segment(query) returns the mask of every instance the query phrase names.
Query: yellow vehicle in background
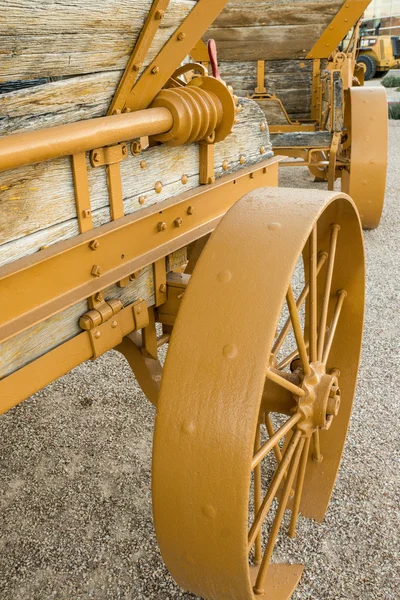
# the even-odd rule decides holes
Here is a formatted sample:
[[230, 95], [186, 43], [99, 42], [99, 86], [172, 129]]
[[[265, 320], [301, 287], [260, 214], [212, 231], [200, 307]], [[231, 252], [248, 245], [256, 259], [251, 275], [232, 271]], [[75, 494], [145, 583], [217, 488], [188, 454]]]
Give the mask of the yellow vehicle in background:
[[393, 68], [400, 68], [400, 36], [380, 35], [369, 35], [367, 36], [362, 36], [360, 40], [358, 63], [365, 65], [365, 80], [370, 80], [377, 74], [384, 74]]

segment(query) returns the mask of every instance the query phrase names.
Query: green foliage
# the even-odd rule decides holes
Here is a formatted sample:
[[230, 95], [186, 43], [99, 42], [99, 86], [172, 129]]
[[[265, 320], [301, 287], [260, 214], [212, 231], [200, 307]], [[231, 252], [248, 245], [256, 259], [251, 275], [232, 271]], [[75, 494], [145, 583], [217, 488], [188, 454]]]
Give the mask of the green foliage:
[[389, 118], [392, 119], [396, 120], [400, 120], [400, 102], [396, 103], [393, 103], [389, 104]]
[[400, 84], [400, 76], [391, 75], [389, 71], [389, 73], [385, 75], [381, 81], [382, 85], [387, 88], [397, 88]]

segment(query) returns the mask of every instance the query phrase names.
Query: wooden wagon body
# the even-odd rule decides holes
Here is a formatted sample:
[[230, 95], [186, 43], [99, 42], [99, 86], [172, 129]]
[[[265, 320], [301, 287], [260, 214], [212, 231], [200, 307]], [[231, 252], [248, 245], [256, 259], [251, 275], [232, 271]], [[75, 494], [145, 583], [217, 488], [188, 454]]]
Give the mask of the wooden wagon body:
[[[111, 0], [95, 6], [83, 0], [1, 2], [0, 7], [7, 18], [0, 25], [2, 51], [0, 101], [0, 412], [4, 412], [78, 365], [115, 348], [125, 355], [147, 397], [157, 406], [153, 469], [154, 520], [162, 552], [170, 571], [182, 586], [210, 600], [290, 597], [301, 576], [302, 565], [270, 565], [271, 553], [287, 506], [293, 511], [289, 535], [295, 535], [298, 514], [322, 520], [330, 499], [346, 435], [356, 380], [362, 329], [364, 272], [362, 238], [358, 214], [350, 198], [342, 193], [278, 189], [278, 164], [283, 158], [273, 152], [265, 111], [252, 98], [235, 96], [221, 80], [208, 76], [202, 63], [187, 63], [191, 50], [217, 17], [215, 32], [220, 32], [222, 68], [234, 57], [252, 62], [244, 47], [224, 45], [224, 17], [218, 17], [227, 0]], [[283, 15], [293, 20], [293, 3], [268, 3], [260, 15], [257, 4], [233, 3], [226, 10], [233, 23], [252, 22], [255, 30]], [[307, 31], [315, 44], [337, 4], [317, 2], [306, 12]], [[300, 64], [307, 47], [297, 27], [294, 56], [284, 66], [296, 70], [298, 85], [311, 77], [310, 63]], [[261, 527], [276, 495], [281, 500], [264, 554]], [[287, 43], [280, 28], [273, 27], [276, 50], [266, 72], [277, 69]], [[277, 465], [270, 486], [262, 488], [261, 461], [274, 455]], [[231, 81], [244, 97], [255, 82], [252, 71], [245, 85]], [[289, 108], [295, 118], [309, 115], [304, 102]], [[171, 341], [164, 369], [158, 359], [158, 349]], [[291, 279], [301, 256], [305, 260], [300, 281]], [[249, 489], [255, 490], [250, 505], [255, 521], [248, 532]], [[270, 439], [259, 438], [265, 427]]]
[[[328, 182], [328, 189], [334, 189], [335, 180], [340, 179], [342, 190], [348, 192], [357, 204], [364, 227], [373, 228], [379, 224], [383, 207], [386, 179], [387, 155], [387, 110], [385, 92], [381, 89], [363, 89], [364, 67], [356, 62], [360, 20], [370, 0], [335, 0], [251, 1], [231, 0], [208, 31], [203, 37], [204, 42], [211, 38], [217, 42], [220, 75], [239, 95], [254, 98], [267, 116], [274, 150], [297, 159], [282, 166], [307, 166], [314, 177]], [[193, 52], [197, 60], [207, 60], [207, 51], [203, 42], [199, 42]], [[352, 36], [343, 41], [352, 31]]]

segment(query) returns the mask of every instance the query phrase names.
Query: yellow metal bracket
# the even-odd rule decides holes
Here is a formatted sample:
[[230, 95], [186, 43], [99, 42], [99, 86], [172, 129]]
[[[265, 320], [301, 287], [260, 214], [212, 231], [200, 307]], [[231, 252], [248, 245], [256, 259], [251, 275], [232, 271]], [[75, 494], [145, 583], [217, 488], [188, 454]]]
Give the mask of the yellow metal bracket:
[[154, 0], [153, 4], [134, 49], [110, 107], [108, 113], [109, 115], [124, 111], [126, 100], [138, 76], [140, 69], [163, 19], [170, 0]]
[[202, 0], [197, 3], [160, 52], [156, 58], [148, 67], [134, 86], [126, 102], [126, 107], [131, 110], [140, 110], [148, 107], [179, 65], [190, 52], [193, 47], [220, 13], [229, 0]]
[[118, 163], [127, 158], [128, 153], [128, 149], [126, 143], [117, 144], [117, 145], [100, 148], [91, 151], [90, 155], [90, 159], [92, 167], [96, 168], [97, 167]]
[[359, 20], [363, 13], [370, 3], [370, 0], [347, 0], [332, 21], [306, 57], [307, 59], [328, 58], [331, 54], [345, 37], [351, 28], [353, 24]]

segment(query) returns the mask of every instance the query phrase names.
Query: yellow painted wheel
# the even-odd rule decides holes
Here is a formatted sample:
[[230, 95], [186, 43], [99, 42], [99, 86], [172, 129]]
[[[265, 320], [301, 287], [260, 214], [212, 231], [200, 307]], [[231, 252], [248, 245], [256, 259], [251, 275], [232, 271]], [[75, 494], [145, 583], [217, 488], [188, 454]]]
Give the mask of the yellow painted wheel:
[[375, 228], [379, 225], [383, 209], [385, 192], [388, 155], [388, 110], [386, 92], [384, 88], [374, 88], [354, 87], [349, 89], [347, 96], [345, 115], [346, 139], [344, 143], [344, 153], [350, 160], [350, 169], [342, 171], [342, 191], [350, 195], [358, 208], [363, 227], [368, 229]]
[[332, 192], [267, 188], [247, 194], [227, 213], [205, 247], [194, 270], [174, 328], [164, 370], [156, 420], [153, 456], [153, 499], [155, 527], [162, 555], [173, 577], [184, 588], [208, 600], [289, 599], [301, 576], [302, 565], [275, 564], [270, 561], [286, 509], [293, 509], [288, 535], [294, 535], [298, 513], [321, 520], [329, 503], [346, 436], [357, 374], [363, 324], [364, 264], [362, 235], [358, 214], [348, 196]]

